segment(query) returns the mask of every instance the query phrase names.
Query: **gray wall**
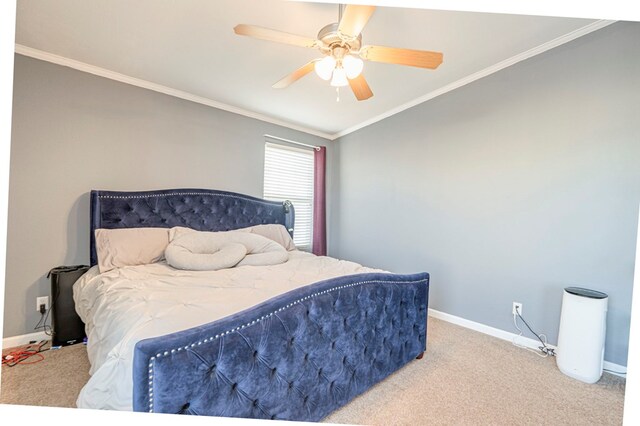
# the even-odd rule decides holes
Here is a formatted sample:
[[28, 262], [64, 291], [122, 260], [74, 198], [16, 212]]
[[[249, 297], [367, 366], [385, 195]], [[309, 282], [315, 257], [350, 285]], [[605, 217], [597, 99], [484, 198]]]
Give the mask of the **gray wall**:
[[640, 23], [618, 23], [482, 79], [337, 140], [333, 179], [339, 183], [334, 192], [331, 255], [398, 272], [431, 272], [430, 308], [512, 332], [512, 301], [523, 302], [523, 314], [534, 329], [548, 334], [551, 343], [556, 343], [563, 287], [582, 286], [601, 290], [610, 294], [605, 360], [626, 365], [640, 184]]
[[7, 267], [5, 286], [4, 337], [31, 333], [40, 316], [35, 309], [35, 297], [50, 294], [46, 273], [53, 266], [88, 263], [89, 220], [89, 193], [90, 189], [139, 190], [184, 187], [221, 189], [262, 196], [265, 133], [313, 144], [327, 145], [327, 140], [230, 113], [37, 60], [15, 55], [15, 69], [9, 201]]

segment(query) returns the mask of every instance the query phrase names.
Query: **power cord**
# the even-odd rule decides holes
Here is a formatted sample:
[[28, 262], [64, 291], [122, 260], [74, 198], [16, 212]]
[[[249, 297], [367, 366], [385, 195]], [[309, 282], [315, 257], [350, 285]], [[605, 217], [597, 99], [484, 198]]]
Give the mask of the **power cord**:
[[[547, 346], [547, 338], [545, 334], [539, 334], [533, 331], [533, 330], [524, 319], [521, 315], [519, 311], [519, 307], [515, 306], [515, 312], [516, 312], [513, 316], [514, 324], [515, 328], [520, 332], [517, 337], [513, 339], [513, 344], [518, 347], [523, 348], [534, 353], [539, 356], [545, 358], [549, 356], [556, 356], [555, 349], [554, 349]], [[522, 321], [532, 334], [534, 334], [542, 344], [542, 346], [539, 346], [539, 351], [534, 350], [524, 345], [517, 343], [517, 339], [523, 335], [523, 330], [519, 327], [517, 322], [518, 318]]]
[[[19, 364], [34, 364], [45, 359], [41, 353], [51, 349], [49, 348], [42, 349], [48, 341], [47, 340], [43, 340], [36, 344], [31, 344], [25, 347], [17, 349], [7, 354], [2, 356], [2, 366], [13, 367]], [[25, 361], [33, 357], [38, 357], [33, 361], [27, 362]]]
[[52, 307], [51, 305], [48, 309], [44, 309], [44, 305], [41, 305], [40, 309], [41, 317], [40, 319], [34, 328], [35, 331], [42, 330], [48, 336], [52, 336], [52, 327], [46, 324]]
[[[549, 356], [555, 356], [557, 355], [554, 348], [547, 347], [547, 339], [546, 335], [542, 334], [538, 334], [534, 331], [532, 329], [521, 315], [517, 306], [515, 308], [516, 314], [513, 315], [514, 321], [514, 325], [519, 332], [518, 336], [513, 339], [513, 345], [523, 348], [532, 352], [541, 357], [545, 358]], [[522, 321], [532, 334], [534, 334], [542, 344], [542, 346], [539, 346], [539, 352], [532, 349], [526, 346], [516, 343], [516, 340], [523, 335], [523, 330], [518, 327], [517, 320], [518, 318]], [[606, 369], [603, 368], [603, 371], [620, 375], [626, 376], [626, 372], [622, 372]]]
[[[51, 304], [48, 309], [43, 312], [43, 305], [40, 306], [40, 310], [41, 316], [40, 320], [33, 329], [35, 330], [43, 330], [47, 336], [52, 336], [53, 332], [52, 327], [46, 324], [50, 313], [58, 298], [60, 294], [60, 290], [59, 285], [55, 295], [53, 295], [53, 299]], [[51, 275], [47, 275], [48, 278]], [[48, 273], [51, 274], [51, 271]]]

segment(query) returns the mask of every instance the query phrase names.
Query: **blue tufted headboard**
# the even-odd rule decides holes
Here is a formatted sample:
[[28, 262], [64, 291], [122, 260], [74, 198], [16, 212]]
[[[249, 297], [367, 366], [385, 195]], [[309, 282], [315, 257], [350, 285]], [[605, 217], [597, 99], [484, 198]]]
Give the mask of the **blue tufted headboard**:
[[295, 216], [293, 206], [289, 201], [281, 202], [269, 201], [238, 193], [205, 189], [172, 189], [163, 190], [128, 192], [92, 190], [90, 200], [90, 265], [97, 264], [95, 241], [95, 229], [104, 228], [108, 229], [146, 227], [157, 227], [170, 228], [176, 226], [183, 226], [203, 231], [224, 231], [242, 228], [260, 224], [283, 224], [292, 236]]

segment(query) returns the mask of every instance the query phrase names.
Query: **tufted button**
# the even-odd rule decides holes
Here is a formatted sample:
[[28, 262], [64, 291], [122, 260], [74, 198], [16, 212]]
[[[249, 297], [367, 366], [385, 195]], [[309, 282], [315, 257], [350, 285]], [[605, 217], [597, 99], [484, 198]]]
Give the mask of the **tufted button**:
[[288, 384], [288, 388], [291, 389], [293, 388], [293, 382], [289, 382]]
[[253, 358], [256, 358], [258, 356], [258, 352], [256, 349], [253, 353]]
[[235, 391], [237, 387], [237, 383], [233, 383], [231, 387], [231, 389]]
[[253, 406], [256, 407], [258, 406], [258, 401], [257, 399], [253, 401]]
[[305, 362], [308, 361], [309, 357], [309, 355], [307, 352], [304, 357], [304, 360]]

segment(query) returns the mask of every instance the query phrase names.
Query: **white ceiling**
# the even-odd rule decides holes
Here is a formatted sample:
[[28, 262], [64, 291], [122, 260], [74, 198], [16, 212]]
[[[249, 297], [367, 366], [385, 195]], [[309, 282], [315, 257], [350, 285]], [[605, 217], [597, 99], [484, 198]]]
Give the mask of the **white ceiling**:
[[285, 89], [272, 89], [271, 84], [320, 54], [317, 50], [288, 46], [235, 35], [232, 28], [239, 23], [254, 24], [314, 38], [321, 27], [337, 20], [337, 6], [333, 4], [290, 2], [278, 0], [42, 0], [17, 2], [16, 43], [181, 91], [307, 129], [317, 134], [335, 135], [389, 113], [480, 71], [591, 24], [594, 20], [381, 7], [377, 9], [363, 33], [364, 43], [444, 52], [444, 62], [436, 71], [366, 61], [364, 73], [374, 93], [370, 100], [357, 102], [348, 87], [341, 89], [340, 102], [336, 102], [336, 90], [312, 73]]

